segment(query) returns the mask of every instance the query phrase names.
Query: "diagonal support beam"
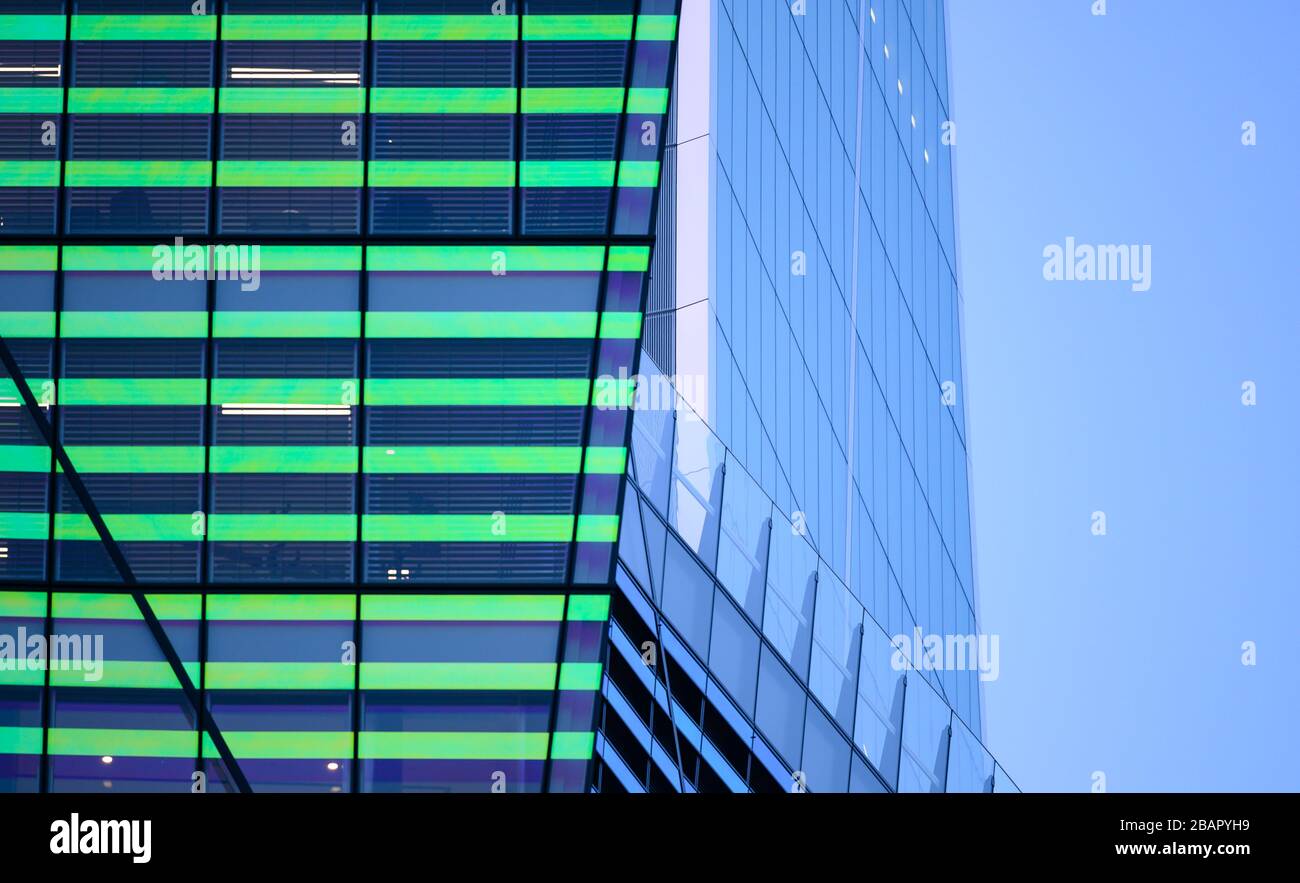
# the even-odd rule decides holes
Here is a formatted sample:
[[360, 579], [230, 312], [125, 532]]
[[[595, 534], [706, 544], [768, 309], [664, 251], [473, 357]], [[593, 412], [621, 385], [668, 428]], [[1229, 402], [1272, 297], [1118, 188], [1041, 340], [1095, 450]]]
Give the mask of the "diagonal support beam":
[[206, 730], [230, 776], [241, 793], [251, 793], [251, 788], [222, 734], [202, 705], [199, 692], [190, 678], [178, 654], [119, 547], [114, 539], [86, 487], [57, 438], [50, 423], [42, 411], [5, 339], [0, 335], [0, 359], [15, 385], [27, 411], [51, 450], [124, 583], [132, 587], [131, 594], [158, 646], [168, 662], [199, 722], [200, 731]]

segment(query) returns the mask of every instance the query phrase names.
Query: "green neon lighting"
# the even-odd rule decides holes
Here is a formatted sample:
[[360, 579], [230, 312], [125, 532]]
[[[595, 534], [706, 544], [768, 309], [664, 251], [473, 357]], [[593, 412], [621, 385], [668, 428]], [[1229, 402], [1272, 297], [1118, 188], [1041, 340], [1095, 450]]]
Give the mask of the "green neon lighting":
[[302, 594], [278, 595], [227, 594], [211, 594], [208, 599], [207, 616], [208, 621], [275, 621], [298, 622], [351, 621], [355, 619], [355, 598], [350, 595], [336, 595]]
[[591, 663], [563, 662], [560, 667], [558, 683], [558, 690], [573, 690], [594, 691], [600, 689], [602, 670], [601, 662]]
[[551, 758], [558, 760], [590, 760], [594, 749], [594, 733], [586, 732], [554, 732], [551, 744]]
[[65, 185], [71, 187], [209, 187], [211, 182], [211, 163], [207, 161], [81, 161], [71, 160], [66, 162]]
[[[366, 337], [371, 338], [400, 339], [435, 339], [458, 338], [491, 339], [590, 339], [596, 335], [597, 314], [593, 312], [368, 312], [366, 320]], [[3, 314], [0, 314], [0, 327], [3, 327]]]
[[361, 267], [361, 246], [331, 246], [323, 245], [297, 246], [265, 245], [258, 247], [262, 272], [312, 272], [359, 271]]
[[343, 114], [362, 113], [365, 108], [365, 92], [359, 87], [338, 86], [334, 87], [232, 87], [219, 89], [219, 107], [222, 114], [263, 114], [278, 113]]
[[[151, 272], [160, 259], [154, 255], [157, 247], [146, 245], [88, 246], [67, 245], [63, 249], [63, 269], [67, 271], [122, 271]], [[202, 269], [206, 270], [206, 251], [201, 260]], [[164, 247], [170, 252], [171, 244]]]
[[568, 620], [573, 621], [595, 621], [602, 622], [608, 620], [610, 611], [610, 595], [574, 595], [569, 597], [568, 606]]
[[406, 88], [376, 87], [372, 90], [370, 110], [374, 114], [514, 114], [517, 106], [517, 97], [515, 88]]
[[28, 272], [37, 271], [54, 271], [57, 266], [57, 246], [0, 246], [0, 271]]
[[363, 165], [361, 161], [332, 161], [222, 160], [217, 163], [217, 187], [361, 187], [363, 182]]
[[649, 267], [650, 251], [649, 246], [611, 246], [610, 249], [608, 270], [618, 272], [647, 272]]
[[194, 756], [197, 741], [195, 732], [182, 730], [110, 729], [90, 728], [63, 728], [51, 727], [48, 732], [48, 754], [53, 755], [73, 756], [166, 757], [182, 758]]
[[[0, 668], [0, 686], [43, 687], [45, 682], [45, 661], [43, 659], [20, 663], [23, 668], [4, 666]], [[0, 754], [6, 753], [0, 747]], [[0, 741], [4, 736], [0, 734]]]
[[[103, 519], [114, 540], [126, 542], [199, 542], [202, 538], [201, 532], [202, 524], [189, 514], [105, 514]], [[55, 517], [55, 540], [100, 541], [99, 535], [86, 515], [78, 513], [57, 513]]]
[[20, 727], [0, 726], [0, 754], [9, 755], [42, 754], [43, 732], [41, 727]]
[[564, 597], [553, 595], [441, 595], [417, 596], [388, 595], [362, 595], [362, 619], [366, 621], [467, 622], [558, 622], [563, 617]]
[[[180, 684], [168, 662], [154, 662], [111, 660], [104, 660], [98, 679], [92, 680], [85, 669], [62, 668], [54, 667], [50, 674], [51, 687], [94, 687], [118, 689], [180, 689]], [[199, 666], [197, 662], [184, 662], [184, 666], [194, 684], [199, 682]]]
[[[241, 759], [263, 759], [278, 760], [301, 759], [346, 759], [351, 757], [353, 749], [353, 736], [351, 732], [323, 732], [315, 731], [282, 732], [278, 731], [258, 732], [242, 732], [223, 729], [223, 735], [232, 754]], [[203, 739], [203, 756], [211, 758], [218, 756], [210, 737], [205, 733]]]
[[518, 17], [513, 15], [377, 15], [373, 17], [372, 36], [373, 40], [434, 41], [515, 41], [518, 35]]
[[212, 383], [212, 393], [213, 403], [222, 405], [245, 404], [311, 405], [337, 407], [349, 407], [355, 403], [360, 384], [356, 378], [293, 379], [289, 378], [256, 379], [242, 378], [213, 378]]
[[624, 90], [620, 88], [524, 88], [522, 98], [522, 112], [526, 114], [616, 114], [623, 112]]
[[357, 450], [353, 445], [341, 446], [218, 446], [210, 449], [209, 471], [214, 474], [348, 474], [356, 472], [358, 461]]
[[576, 542], [604, 543], [616, 543], [618, 539], [620, 519], [618, 515], [579, 515], [577, 522]]
[[56, 187], [59, 183], [59, 164], [57, 160], [0, 160], [0, 187]]
[[256, 14], [252, 15], [224, 15], [222, 21], [221, 40], [264, 41], [272, 40], [295, 41], [365, 41], [367, 37], [367, 23], [365, 15], [265, 15]]
[[[58, 88], [42, 87], [2, 87], [0, 91], [0, 113], [46, 113], [57, 114], [63, 112], [63, 90]], [[0, 30], [0, 39], [4, 39], [4, 34]], [[20, 16], [13, 16], [9, 18], [17, 18]], [[0, 19], [7, 18], [0, 15]], [[4, 24], [0, 22], [0, 29]]]
[[207, 401], [206, 381], [202, 379], [161, 379], [116, 378], [112, 379], [67, 379], [60, 381], [60, 402], [65, 405], [204, 405]]
[[49, 311], [18, 311], [16, 312], [0, 312], [0, 336], [7, 338], [53, 338], [55, 329], [55, 320], [54, 313]]
[[600, 329], [600, 338], [605, 339], [629, 339], [636, 340], [640, 338], [642, 327], [642, 315], [638, 312], [606, 312], [602, 314]]
[[48, 540], [49, 519], [48, 515], [44, 513], [14, 512], [0, 512], [0, 539], [11, 540]]
[[360, 688], [364, 690], [376, 689], [407, 690], [483, 690], [548, 691], [554, 689], [556, 681], [556, 667], [554, 663], [492, 663], [488, 662], [404, 663], [379, 663], [362, 661], [360, 673]]
[[214, 514], [208, 516], [208, 539], [212, 542], [356, 542], [357, 520], [354, 514]]
[[525, 40], [564, 41], [630, 40], [633, 34], [633, 15], [525, 15], [523, 30]]
[[614, 184], [616, 164], [614, 161], [524, 161], [520, 164], [520, 186], [545, 188], [552, 187], [610, 187]]
[[214, 314], [213, 335], [220, 338], [344, 338], [356, 338], [360, 336], [361, 324], [360, 313], [339, 311], [327, 312], [250, 312], [220, 311]]
[[594, 380], [593, 389], [592, 404], [603, 409], [629, 409], [633, 406], [635, 395], [635, 381], [631, 378], [619, 378], [604, 376]]
[[64, 15], [0, 15], [0, 41], [63, 41], [66, 35], [66, 21]]
[[175, 14], [167, 15], [83, 15], [73, 14], [71, 25], [71, 36], [73, 40], [138, 40], [145, 41], [168, 40], [202, 40], [211, 41], [216, 39], [216, 17], [208, 15]]
[[207, 312], [190, 311], [178, 312], [116, 312], [66, 311], [62, 314], [60, 336], [66, 338], [207, 338]]
[[195, 474], [204, 472], [204, 451], [203, 447], [183, 446], [65, 446], [65, 450], [78, 473], [103, 474], [141, 473], [160, 474]]
[[618, 183], [620, 187], [637, 187], [652, 188], [659, 186], [660, 172], [660, 164], [656, 161], [625, 161], [619, 166]]
[[46, 592], [11, 591], [0, 592], [0, 617], [11, 618], [44, 618], [46, 607]]
[[581, 460], [581, 448], [575, 447], [403, 447], [399, 448], [371, 447], [365, 449], [364, 470], [371, 474], [577, 474]]
[[31, 473], [49, 472], [51, 465], [51, 453], [49, 448], [43, 445], [0, 445], [0, 472]]
[[359, 733], [358, 756], [362, 759], [433, 759], [456, 760], [544, 760], [549, 739], [548, 733], [493, 732], [386, 732], [364, 731]]
[[584, 471], [589, 474], [603, 474], [620, 475], [624, 473], [626, 469], [627, 449], [623, 447], [588, 447], [584, 467]]
[[[52, 612], [55, 619], [90, 619], [143, 621], [143, 616], [131, 595], [119, 593], [70, 593], [62, 592], [52, 595]], [[201, 596], [197, 594], [149, 594], [147, 598], [158, 619], [166, 621], [195, 621], [201, 618]]]
[[[53, 381], [45, 378], [34, 378], [28, 377], [27, 382], [28, 388], [42, 406], [54, 403], [54, 390]], [[16, 384], [9, 377], [0, 377], [0, 403], [7, 404], [20, 404], [21, 400]]]
[[468, 514], [464, 515], [363, 515], [362, 520], [362, 540], [366, 542], [483, 542], [488, 543], [569, 542], [573, 535], [573, 517], [568, 515], [507, 515], [502, 519], [489, 514]]
[[640, 87], [629, 89], [627, 108], [628, 114], [667, 114], [669, 106], [669, 90], [665, 88], [647, 88]]
[[353, 690], [356, 672], [354, 667], [337, 662], [209, 662], [205, 666], [205, 688], [211, 690]]
[[98, 114], [211, 114], [215, 106], [215, 90], [207, 88], [100, 88], [74, 87], [69, 89], [68, 108], [69, 113]]
[[398, 379], [374, 378], [366, 381], [365, 399], [367, 405], [380, 406], [579, 406], [587, 404], [588, 381], [583, 379], [509, 378], [465, 379], [432, 378], [428, 379]]
[[645, 41], [671, 41], [677, 38], [677, 15], [639, 15], [637, 19], [635, 39]]
[[604, 266], [604, 248], [599, 246], [499, 246], [368, 246], [367, 265], [370, 271], [470, 272], [496, 273], [531, 272], [600, 272]]
[[436, 187], [455, 188], [476, 187], [480, 188], [497, 187], [512, 187], [515, 182], [515, 163], [508, 161], [371, 161], [370, 166], [370, 187]]

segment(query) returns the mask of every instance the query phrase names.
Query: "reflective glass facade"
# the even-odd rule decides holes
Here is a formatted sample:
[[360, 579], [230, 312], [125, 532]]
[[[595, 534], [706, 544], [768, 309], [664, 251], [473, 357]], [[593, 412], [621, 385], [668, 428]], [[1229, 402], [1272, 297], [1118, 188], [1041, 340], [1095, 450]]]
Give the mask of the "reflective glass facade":
[[949, 115], [943, 0], [689, 0], [684, 8], [670, 152], [667, 158], [629, 471], [603, 704], [597, 739], [598, 788], [607, 791], [1002, 791], [1016, 788], [983, 745], [979, 673], [971, 668], [928, 670], [916, 654], [895, 657], [894, 635], [976, 636], [950, 154], [944, 136]]
[[631, 425], [631, 380], [637, 366], [678, 13], [676, 0], [13, 0], [0, 9], [0, 549], [0, 635], [13, 638], [0, 664], [0, 790], [582, 791], [588, 788]]

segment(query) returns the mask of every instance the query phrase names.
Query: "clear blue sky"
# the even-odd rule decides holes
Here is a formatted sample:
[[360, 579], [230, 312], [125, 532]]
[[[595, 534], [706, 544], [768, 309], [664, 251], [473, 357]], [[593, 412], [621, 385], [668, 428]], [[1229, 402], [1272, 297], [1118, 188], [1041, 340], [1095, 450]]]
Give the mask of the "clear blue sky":
[[[1300, 281], [1297, 276], [1300, 192], [1300, 86], [1295, 47], [1300, 5], [1292, 0], [1109, 0], [1107, 17], [1091, 16], [1092, 0], [948, 0], [959, 217], [978, 580], [983, 630], [1001, 635], [1001, 678], [985, 688], [989, 746], [1024, 790], [1089, 790], [1094, 770], [1106, 773], [1108, 790], [1300, 790], [1296, 727], [1300, 719], [1300, 465]], [[1125, 283], [1045, 282], [1043, 248], [1069, 236], [1081, 243], [1152, 245], [1152, 288], [1137, 294]], [[1249, 119], [1258, 125], [1258, 146], [1242, 146], [1240, 126]], [[1241, 665], [1243, 641], [1257, 642], [1258, 665]], [[1107, 515], [1107, 536], [1093, 536], [1091, 515], [1099, 509]], [[1258, 406], [1243, 407], [1241, 384], [1257, 383]]]

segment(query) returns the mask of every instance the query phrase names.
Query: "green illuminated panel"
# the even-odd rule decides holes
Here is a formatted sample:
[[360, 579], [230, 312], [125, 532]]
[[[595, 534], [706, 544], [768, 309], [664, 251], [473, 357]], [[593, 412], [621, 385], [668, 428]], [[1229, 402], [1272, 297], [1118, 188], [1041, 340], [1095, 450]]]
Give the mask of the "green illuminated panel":
[[388, 663], [361, 662], [360, 689], [423, 690], [494, 690], [549, 691], [554, 689], [556, 684], [556, 667], [554, 663], [494, 663], [488, 662]]
[[637, 340], [641, 337], [642, 315], [637, 312], [607, 312], [602, 315], [600, 327], [600, 338], [605, 339], [628, 339]]
[[61, 403], [65, 405], [205, 405], [207, 400], [206, 380], [200, 379], [159, 379], [115, 378], [111, 379], [67, 379], [60, 381], [59, 394]]
[[248, 312], [220, 311], [214, 314], [213, 333], [215, 337], [232, 338], [357, 338], [360, 334], [360, 313], [351, 311], [317, 312]]
[[524, 161], [520, 164], [520, 187], [610, 187], [614, 184], [616, 163], [612, 161]]
[[349, 446], [220, 446], [211, 448], [209, 470], [215, 474], [265, 474], [269, 473], [300, 474], [336, 474], [353, 473], [357, 470], [358, 460], [356, 447]]
[[212, 395], [214, 404], [230, 405], [237, 404], [269, 404], [330, 406], [347, 407], [349, 399], [355, 396], [359, 387], [357, 379], [298, 379], [282, 378], [260, 379], [238, 378], [213, 378], [212, 383]]
[[640, 15], [637, 19], [635, 39], [649, 41], [671, 41], [677, 38], [677, 17], [673, 15]]
[[600, 663], [586, 663], [564, 662], [560, 667], [558, 683], [558, 690], [587, 690], [594, 691], [600, 689], [602, 667]]
[[374, 378], [366, 381], [366, 404], [377, 406], [578, 406], [587, 404], [589, 381], [582, 379], [508, 378], [464, 379], [433, 378], [429, 379], [400, 379]]
[[649, 266], [650, 250], [648, 246], [610, 246], [608, 270], [620, 272], [646, 272]]
[[366, 15], [276, 15], [226, 15], [222, 17], [222, 40], [246, 40], [325, 41], [348, 40], [365, 41], [367, 36]]
[[68, 109], [70, 113], [104, 114], [208, 114], [214, 111], [215, 90], [208, 88], [98, 88], [75, 87], [69, 90]]
[[525, 40], [564, 41], [584, 41], [629, 40], [633, 35], [633, 15], [525, 15], [523, 30]]
[[659, 186], [660, 170], [660, 164], [655, 161], [625, 161], [619, 166], [618, 183], [620, 187], [639, 187], [652, 188]]
[[627, 110], [628, 114], [666, 114], [669, 106], [669, 90], [665, 88], [631, 88], [628, 95]]
[[49, 532], [49, 516], [45, 513], [15, 512], [0, 512], [0, 539], [13, 540], [44, 540], [48, 538]]
[[202, 161], [87, 161], [69, 160], [66, 164], [65, 184], [70, 187], [209, 187], [211, 182], [211, 162]]
[[589, 474], [623, 474], [626, 468], [627, 449], [622, 447], [589, 447], [587, 451], [584, 467], [584, 471]]
[[605, 621], [609, 619], [610, 605], [610, 595], [574, 595], [569, 598], [568, 605], [567, 618], [572, 621]]
[[[73, 668], [54, 668], [50, 674], [51, 687], [94, 687], [120, 689], [180, 689], [180, 684], [168, 662], [151, 662], [116, 660], [111, 659], [102, 661], [102, 669], [97, 672]], [[182, 664], [194, 683], [198, 683], [199, 667], [197, 663], [186, 662]]]
[[302, 594], [280, 595], [230, 594], [221, 593], [208, 596], [207, 619], [211, 621], [278, 621], [297, 622], [350, 621], [355, 618], [355, 598], [350, 595], [320, 595]]
[[418, 596], [386, 595], [362, 595], [362, 618], [367, 621], [413, 621], [436, 622], [445, 621], [508, 622], [549, 622], [562, 620], [564, 608], [564, 597], [555, 595], [440, 595]]
[[166, 15], [81, 15], [73, 14], [71, 25], [72, 40], [138, 40], [143, 41], [166, 40], [216, 40], [216, 20], [215, 16], [182, 14]]
[[59, 162], [54, 160], [0, 160], [0, 187], [56, 187], [59, 183]]
[[218, 162], [217, 175], [217, 187], [361, 187], [363, 182], [363, 167], [361, 161], [317, 161], [223, 160]]
[[0, 726], [0, 754], [10, 755], [17, 754], [42, 754], [43, 734], [41, 727], [22, 727]]
[[65, 450], [78, 473], [104, 474], [127, 473], [184, 474], [202, 473], [204, 469], [204, 451], [203, 447], [181, 446], [129, 446], [65, 446]]
[[0, 271], [28, 272], [33, 271], [52, 271], [57, 268], [57, 246], [0, 246]]
[[508, 161], [371, 161], [369, 182], [372, 187], [442, 187], [453, 188], [476, 187], [512, 187], [515, 182], [515, 163]]
[[[283, 732], [279, 731], [263, 732], [246, 732], [223, 730], [223, 735], [233, 755], [241, 759], [269, 759], [274, 760], [303, 759], [350, 758], [353, 750], [353, 736], [352, 732], [321, 732], [317, 731]], [[203, 757], [217, 757], [217, 751], [206, 732], [203, 738]]]
[[294, 272], [359, 271], [361, 267], [361, 246], [339, 246], [317, 245], [304, 246], [282, 245], [257, 246], [262, 272]]
[[528, 114], [612, 114], [621, 113], [623, 109], [624, 90], [620, 88], [524, 88], [522, 99], [522, 112]]
[[208, 519], [208, 539], [213, 542], [355, 542], [357, 531], [357, 516], [346, 514], [209, 514]]
[[600, 272], [604, 265], [604, 248], [599, 246], [554, 247], [541, 246], [367, 246], [367, 266], [370, 271], [477, 272], [491, 273], [560, 271], [567, 272]]
[[[52, 600], [52, 614], [57, 619], [95, 619], [143, 621], [143, 616], [131, 595], [119, 593], [54, 593]], [[201, 615], [201, 596], [196, 594], [150, 594], [147, 599], [156, 616], [161, 620], [168, 621], [198, 620]]]
[[70, 728], [50, 727], [48, 734], [48, 751], [50, 755], [136, 757], [194, 757], [197, 741], [195, 732], [182, 730]]
[[362, 519], [362, 540], [368, 542], [570, 542], [573, 536], [573, 517], [568, 515], [527, 515], [511, 514], [501, 518], [490, 514], [468, 515], [364, 515]]
[[43, 445], [0, 445], [0, 471], [30, 473], [48, 472], [51, 465], [51, 452], [49, 448]]
[[66, 338], [205, 338], [207, 334], [207, 313], [195, 311], [173, 312], [107, 312], [73, 311], [62, 313], [60, 335]]
[[[44, 659], [25, 661], [20, 654], [14, 662], [8, 662], [0, 668], [0, 687], [10, 686], [33, 687], [42, 688], [45, 683], [45, 663]], [[4, 733], [0, 727], [0, 754], [8, 753], [3, 748]]]
[[581, 449], [577, 447], [463, 447], [403, 447], [397, 448], [371, 447], [365, 449], [365, 472], [377, 474], [490, 474], [508, 473], [531, 474], [576, 474], [581, 463]]
[[355, 87], [238, 88], [240, 87], [219, 89], [219, 111], [224, 114], [259, 114], [282, 113], [324, 114], [346, 114], [363, 112], [365, 107], [365, 94], [362, 89]]
[[[160, 247], [144, 245], [88, 246], [67, 245], [63, 249], [63, 269], [70, 271], [123, 271], [152, 272], [163, 256], [170, 252], [170, 246]], [[198, 256], [198, 262], [201, 269], [206, 269], [206, 251], [201, 251]]]
[[555, 732], [553, 736], [551, 747], [551, 758], [562, 760], [589, 760], [594, 748], [594, 733], [570, 732]]
[[377, 15], [373, 17], [372, 36], [373, 40], [434, 41], [485, 41], [516, 40], [518, 35], [518, 17], [511, 15]]
[[0, 336], [7, 338], [52, 338], [55, 330], [55, 317], [52, 311], [28, 311], [6, 312], [0, 311]]
[[580, 515], [577, 520], [576, 542], [616, 543], [618, 539], [619, 525], [619, 515]]
[[64, 15], [0, 15], [0, 40], [11, 41], [61, 41], [65, 39], [66, 31], [66, 21]]
[[227, 690], [350, 690], [354, 688], [356, 672], [354, 667], [337, 662], [209, 662], [205, 666], [205, 689]]
[[[63, 90], [58, 88], [40, 87], [2, 87], [0, 91], [0, 113], [46, 113], [57, 114], [63, 111]], [[0, 19], [6, 18], [0, 15]], [[0, 39], [4, 35], [0, 33]]]
[[9, 591], [0, 592], [0, 617], [17, 618], [44, 618], [46, 607], [46, 593], [42, 592], [16, 591]]
[[[596, 335], [597, 314], [593, 312], [368, 312], [366, 320], [366, 334], [368, 338], [407, 338], [430, 339], [456, 338], [525, 339], [590, 339]], [[4, 315], [0, 314], [1, 328]]]
[[614, 409], [620, 410], [629, 409], [633, 406], [635, 397], [635, 381], [631, 378], [619, 378], [604, 376], [595, 379], [593, 386], [592, 404], [605, 410]]
[[[202, 523], [190, 514], [104, 514], [103, 519], [114, 540], [125, 542], [199, 542], [202, 538]], [[101, 541], [99, 535], [86, 515], [77, 513], [57, 513], [55, 517], [55, 540]]]
[[371, 113], [388, 114], [512, 114], [516, 111], [517, 96], [515, 88], [398, 88], [376, 87], [371, 91]]
[[545, 760], [549, 739], [548, 733], [438, 732], [390, 732], [364, 731], [359, 733], [358, 756], [363, 759], [530, 760]]
[[[54, 394], [53, 381], [43, 378], [35, 378], [27, 377], [27, 387], [41, 405], [53, 404]], [[9, 377], [0, 377], [0, 406], [11, 406], [22, 401], [16, 385]]]

